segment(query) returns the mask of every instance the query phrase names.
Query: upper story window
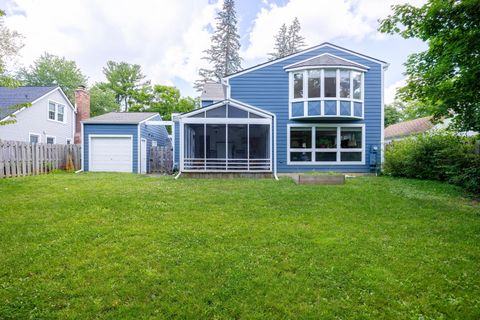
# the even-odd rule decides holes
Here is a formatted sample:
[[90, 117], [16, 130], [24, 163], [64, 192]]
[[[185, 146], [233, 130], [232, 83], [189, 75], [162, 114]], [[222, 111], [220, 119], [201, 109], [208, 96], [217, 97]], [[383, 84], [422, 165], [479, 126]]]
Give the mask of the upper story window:
[[294, 82], [294, 98], [303, 98], [303, 72], [301, 73], [295, 73], [293, 74]]
[[65, 120], [65, 106], [51, 101], [49, 101], [48, 108], [48, 119], [53, 121], [64, 122]]

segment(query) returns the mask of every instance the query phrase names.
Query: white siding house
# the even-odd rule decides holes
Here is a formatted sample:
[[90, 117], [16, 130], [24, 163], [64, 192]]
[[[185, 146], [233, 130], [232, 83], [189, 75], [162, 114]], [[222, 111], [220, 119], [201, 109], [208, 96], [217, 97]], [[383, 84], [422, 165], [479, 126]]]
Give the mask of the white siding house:
[[[67, 144], [74, 143], [75, 127], [75, 108], [69, 101], [58, 85], [53, 87], [30, 87], [8, 88], [0, 88], [0, 121], [6, 121], [13, 120], [16, 122], [5, 125], [0, 125], [0, 140], [9, 140], [42, 143]], [[17, 107], [23, 103], [30, 103], [30, 107]]]

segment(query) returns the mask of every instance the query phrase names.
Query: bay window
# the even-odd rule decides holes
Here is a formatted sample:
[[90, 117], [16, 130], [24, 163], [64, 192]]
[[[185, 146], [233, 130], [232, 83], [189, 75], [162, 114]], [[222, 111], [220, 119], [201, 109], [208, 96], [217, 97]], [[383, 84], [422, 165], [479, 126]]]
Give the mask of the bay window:
[[364, 162], [364, 129], [363, 125], [329, 124], [314, 124], [310, 125], [292, 125], [288, 127], [289, 138], [288, 139], [288, 163], [307, 164], [343, 164], [354, 163], [358, 164]]
[[328, 69], [324, 71], [324, 96], [327, 97], [336, 97], [336, 70], [332, 70]]
[[308, 97], [311, 98], [320, 98], [321, 94], [321, 81], [320, 77], [321, 73], [320, 70], [312, 70], [308, 71]]

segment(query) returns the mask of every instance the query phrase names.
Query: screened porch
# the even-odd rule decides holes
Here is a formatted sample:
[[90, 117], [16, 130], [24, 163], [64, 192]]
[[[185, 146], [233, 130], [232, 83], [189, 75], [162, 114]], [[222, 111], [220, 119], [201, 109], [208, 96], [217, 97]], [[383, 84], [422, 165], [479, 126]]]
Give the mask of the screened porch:
[[193, 111], [184, 115], [180, 119], [180, 144], [181, 148], [180, 159], [180, 170], [186, 172], [272, 172], [272, 117], [260, 111], [229, 102], [223, 102], [205, 108]]

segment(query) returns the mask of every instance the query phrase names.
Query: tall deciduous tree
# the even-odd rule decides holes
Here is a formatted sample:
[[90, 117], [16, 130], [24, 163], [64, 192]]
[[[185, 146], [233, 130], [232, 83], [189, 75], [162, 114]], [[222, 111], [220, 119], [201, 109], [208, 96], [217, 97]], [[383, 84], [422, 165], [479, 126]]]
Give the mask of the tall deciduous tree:
[[48, 86], [54, 84], [58, 84], [73, 104], [74, 102], [74, 90], [81, 85], [85, 85], [87, 81], [87, 78], [77, 66], [75, 61], [69, 60], [63, 57], [45, 53], [36, 60], [34, 62], [29, 68], [22, 68], [18, 75], [20, 79], [25, 85], [34, 86]]
[[297, 52], [301, 50], [305, 47], [305, 41], [304, 37], [300, 35], [301, 27], [298, 18], [295, 18], [290, 26], [287, 28], [286, 24], [283, 24], [280, 28], [278, 33], [275, 38], [274, 52], [269, 54], [270, 56], [270, 60], [281, 58]]
[[129, 64], [125, 62], [120, 62], [108, 61], [107, 66], [102, 69], [107, 81], [104, 86], [110, 89], [114, 92], [117, 103], [121, 106], [122, 111], [129, 111], [130, 106], [137, 104], [148, 104], [149, 97], [150, 82], [144, 80], [145, 76], [141, 71], [140, 65], [134, 64]]
[[105, 84], [99, 83], [101, 84], [96, 84], [89, 90], [90, 94], [90, 114], [92, 117], [100, 115], [106, 113], [111, 112], [120, 111], [120, 106], [117, 102], [115, 97], [115, 93], [110, 89], [105, 86]]
[[239, 54], [240, 44], [240, 37], [238, 33], [234, 0], [224, 0], [223, 7], [216, 17], [216, 29], [211, 39], [211, 48], [204, 52], [208, 55], [204, 57], [210, 64], [212, 69], [201, 69], [199, 72], [201, 79], [195, 82], [195, 87], [198, 91], [202, 90], [204, 84], [209, 81], [220, 81], [222, 77], [236, 72], [241, 69], [241, 59]]
[[402, 100], [409, 101], [417, 101], [423, 106], [429, 106], [432, 113], [436, 118], [454, 115], [454, 122], [458, 129], [480, 131], [480, 75], [480, 2], [473, 0], [430, 0], [420, 8], [408, 4], [393, 6], [393, 14], [380, 22], [379, 30], [384, 33], [398, 34], [405, 38], [417, 38], [428, 43], [428, 47], [426, 51], [410, 55], [406, 63], [407, 85], [399, 90], [399, 95]]

